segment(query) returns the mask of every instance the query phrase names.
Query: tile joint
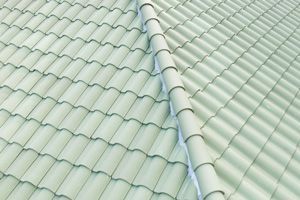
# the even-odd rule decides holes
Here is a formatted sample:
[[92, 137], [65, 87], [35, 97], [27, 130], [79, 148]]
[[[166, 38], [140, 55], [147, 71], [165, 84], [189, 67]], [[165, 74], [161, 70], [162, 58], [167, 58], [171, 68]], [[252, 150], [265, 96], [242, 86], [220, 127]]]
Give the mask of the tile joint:
[[[172, 88], [165, 88], [170, 98], [170, 102], [171, 110], [177, 110], [174, 102], [180, 99], [186, 106], [173, 116], [177, 122], [179, 133], [179, 141], [182, 143], [187, 155], [189, 163], [189, 168], [192, 172], [191, 178], [194, 182], [197, 189], [199, 199], [224, 199], [224, 193], [218, 183], [218, 178], [213, 167], [212, 162], [207, 150], [201, 131], [196, 122], [194, 113], [187, 95], [170, 95], [171, 90], [182, 89], [185, 91], [185, 87], [176, 87]], [[163, 88], [173, 84], [166, 83], [169, 79], [165, 79], [169, 70], [161, 69], [160, 65], [164, 63], [163, 58], [165, 58], [172, 62], [172, 68], [176, 69], [176, 78], [173, 80], [179, 81], [178, 85], [183, 85], [176, 66], [174, 62], [169, 48], [168, 47], [164, 34], [161, 30], [160, 23], [151, 0], [136, 0], [138, 12], [141, 17], [148, 36], [153, 53], [161, 78]], [[178, 116], [179, 114], [184, 115], [187, 119], [183, 120]], [[158, 56], [158, 52], [165, 52], [163, 57]], [[196, 145], [188, 146], [188, 142], [194, 142]], [[201, 175], [197, 174], [197, 170], [201, 171]], [[209, 180], [208, 182], [212, 182], [214, 184], [208, 184], [207, 180]], [[207, 165], [212, 166], [207, 170]], [[213, 195], [218, 193], [217, 198]], [[195, 132], [191, 132], [191, 130], [196, 130]], [[148, 23], [151, 21], [156, 23]], [[200, 148], [202, 152], [198, 152]], [[157, 37], [156, 41], [153, 40]], [[199, 137], [193, 137], [195, 136], [201, 136]]]

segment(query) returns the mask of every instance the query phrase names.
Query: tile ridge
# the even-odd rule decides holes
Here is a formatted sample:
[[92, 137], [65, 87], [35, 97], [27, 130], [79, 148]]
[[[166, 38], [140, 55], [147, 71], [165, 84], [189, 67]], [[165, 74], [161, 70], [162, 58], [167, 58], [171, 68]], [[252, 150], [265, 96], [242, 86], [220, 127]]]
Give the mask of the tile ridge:
[[198, 191], [198, 198], [213, 200], [214, 199], [224, 199], [224, 192], [220, 187], [217, 175], [211, 158], [209, 154], [200, 129], [196, 122], [196, 118], [184, 87], [168, 46], [153, 5], [151, 0], [137, 0], [137, 7], [139, 15], [141, 15], [144, 27], [147, 33], [153, 53], [156, 63], [157, 70], [160, 72], [163, 84], [170, 99], [170, 106], [178, 123], [179, 135], [179, 140], [182, 139], [182, 143], [186, 151], [188, 157], [191, 178], [193, 178]]

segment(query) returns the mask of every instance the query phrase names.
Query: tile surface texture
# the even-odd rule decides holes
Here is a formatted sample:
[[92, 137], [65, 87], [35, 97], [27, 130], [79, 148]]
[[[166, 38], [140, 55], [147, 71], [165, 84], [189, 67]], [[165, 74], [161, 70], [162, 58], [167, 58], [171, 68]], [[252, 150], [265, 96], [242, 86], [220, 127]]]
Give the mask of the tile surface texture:
[[300, 85], [300, 4], [299, 0], [250, 1], [246, 0], [232, 0], [228, 1], [214, 0], [193, 0], [189, 1], [177, 0], [154, 0], [154, 5], [162, 28], [192, 105], [214, 163], [216, 171], [219, 176], [227, 199], [299, 199], [300, 195], [300, 156], [300, 95], [299, 91]]
[[69, 0], [65, 1], [53, 0], [10, 0], [0, 2], [0, 142], [0, 199], [131, 199], [197, 199], [196, 187], [188, 174], [188, 164], [186, 152], [179, 143], [177, 125], [170, 112], [168, 95], [162, 91], [161, 81], [158, 73], [154, 67], [154, 60], [146, 32], [143, 28], [141, 18], [138, 14], [135, 1], [127, 0]]
[[[137, 10], [137, 1], [130, 0], [0, 0], [0, 199], [114, 199], [172, 199], [197, 200], [197, 191], [193, 181], [188, 174], [188, 157], [178, 138], [178, 129], [176, 120], [171, 111], [169, 95], [163, 89], [159, 72], [155, 68], [155, 59], [147, 33], [155, 31], [145, 29], [142, 24], [142, 16]], [[300, 0], [153, 0], [154, 9], [182, 81], [209, 153], [227, 199], [299, 199], [300, 195], [300, 56]], [[210, 179], [199, 184], [204, 186], [212, 184]], [[180, 104], [182, 99], [178, 98], [171, 102]], [[198, 148], [191, 141], [189, 148]]]

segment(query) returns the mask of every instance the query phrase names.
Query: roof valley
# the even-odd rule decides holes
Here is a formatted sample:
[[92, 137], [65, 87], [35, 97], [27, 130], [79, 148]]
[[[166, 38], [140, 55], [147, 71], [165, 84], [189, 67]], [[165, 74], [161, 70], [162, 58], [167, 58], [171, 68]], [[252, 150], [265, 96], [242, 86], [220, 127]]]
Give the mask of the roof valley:
[[201, 195], [203, 199], [224, 199], [224, 193], [220, 187], [218, 182], [218, 178], [215, 171], [213, 163], [209, 155], [200, 129], [197, 125], [195, 116], [191, 105], [189, 101], [176, 66], [171, 56], [171, 54], [163, 33], [160, 26], [159, 21], [155, 12], [153, 5], [150, 0], [137, 0], [138, 11], [141, 15], [144, 27], [145, 27], [155, 59], [157, 63], [163, 84], [170, 99], [170, 109], [174, 111], [174, 114], [178, 123], [179, 134], [179, 138], [182, 136], [187, 155], [189, 158], [191, 166], [197, 180], [197, 188], [200, 189]]

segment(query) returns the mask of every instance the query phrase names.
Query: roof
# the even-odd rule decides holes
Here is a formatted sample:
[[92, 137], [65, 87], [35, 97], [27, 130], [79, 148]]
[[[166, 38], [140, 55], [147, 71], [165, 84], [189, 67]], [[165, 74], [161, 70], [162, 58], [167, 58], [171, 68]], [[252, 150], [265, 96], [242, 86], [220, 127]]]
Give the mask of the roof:
[[211, 156], [227, 199], [298, 199], [300, 195], [299, 157], [300, 127], [300, 78], [300, 33], [299, 28], [300, 2], [291, 0], [283, 1], [189, 1], [160, 1], [154, 0], [153, 4], [174, 60], [179, 71]]
[[0, 3], [0, 199], [198, 199], [222, 199], [224, 194], [227, 199], [296, 199], [300, 197], [299, 186], [300, 98], [299, 89], [300, 61], [299, 2], [295, 0], [277, 1], [186, 1], [172, 0], [168, 1], [132, 0], [65, 0], [23, 1], [8, 0]]
[[175, 120], [170, 114], [168, 95], [163, 92], [159, 76], [154, 67], [154, 60], [146, 33], [143, 29], [141, 17], [137, 15], [136, 4], [133, 0], [76, 2], [60, 1], [1, 1], [0, 47], [0, 168], [0, 199], [142, 199], [185, 199], [197, 199], [197, 192], [194, 183], [188, 175], [188, 161], [184, 150], [178, 140], [178, 132]]

